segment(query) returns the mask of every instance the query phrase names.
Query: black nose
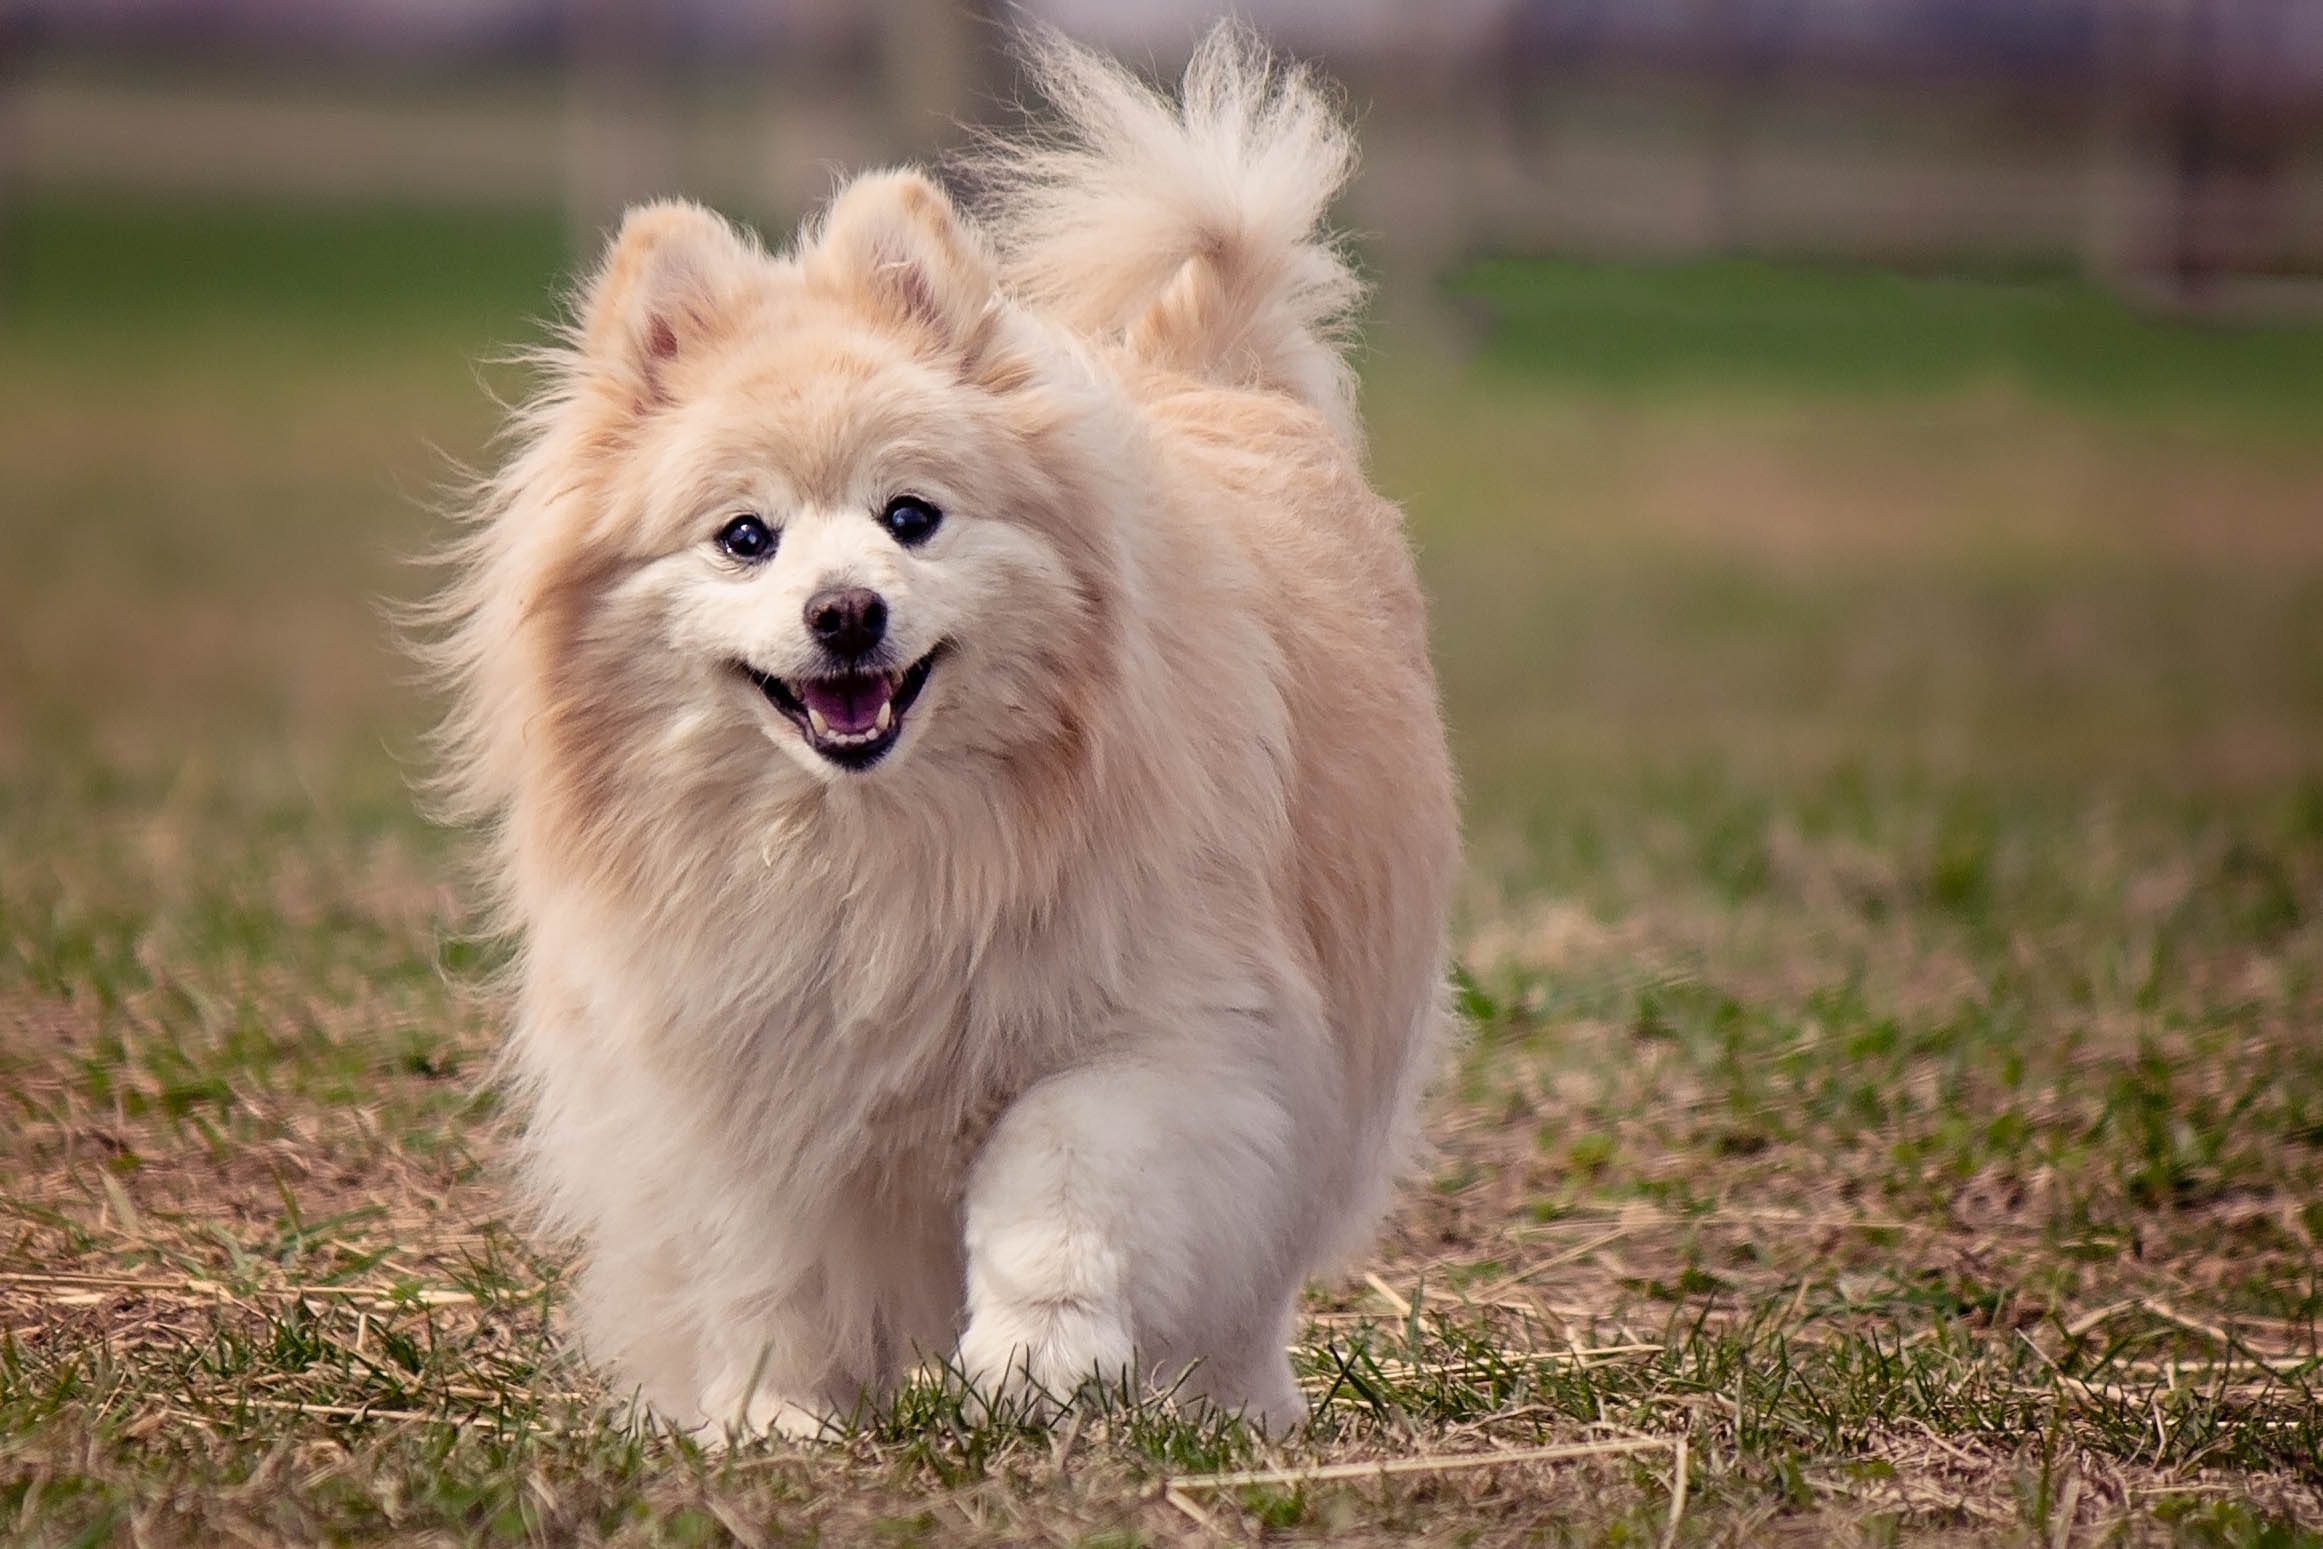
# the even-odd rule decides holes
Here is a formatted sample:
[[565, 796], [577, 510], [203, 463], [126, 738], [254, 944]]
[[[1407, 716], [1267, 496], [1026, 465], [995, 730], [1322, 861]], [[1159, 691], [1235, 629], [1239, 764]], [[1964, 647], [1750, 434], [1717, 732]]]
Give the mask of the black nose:
[[808, 628], [825, 648], [837, 656], [859, 657], [870, 653], [882, 640], [887, 619], [886, 603], [877, 593], [865, 588], [828, 588], [813, 595], [806, 604], [805, 617]]

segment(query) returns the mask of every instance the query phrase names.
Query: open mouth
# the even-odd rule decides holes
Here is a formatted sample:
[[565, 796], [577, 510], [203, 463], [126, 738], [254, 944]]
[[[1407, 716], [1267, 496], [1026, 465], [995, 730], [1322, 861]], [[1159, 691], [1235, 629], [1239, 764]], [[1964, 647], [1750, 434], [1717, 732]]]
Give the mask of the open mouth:
[[741, 662], [739, 669], [779, 711], [801, 730], [809, 745], [831, 762], [849, 770], [865, 770], [877, 762], [901, 736], [907, 712], [921, 692], [943, 648], [939, 646], [908, 667], [898, 670], [851, 671], [812, 677], [779, 678]]

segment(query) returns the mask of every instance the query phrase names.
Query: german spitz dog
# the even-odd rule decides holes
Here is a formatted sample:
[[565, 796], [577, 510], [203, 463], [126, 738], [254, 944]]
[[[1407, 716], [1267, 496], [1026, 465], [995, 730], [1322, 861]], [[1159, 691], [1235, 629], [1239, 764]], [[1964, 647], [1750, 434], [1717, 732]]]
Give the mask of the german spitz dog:
[[1231, 27], [1205, 40], [1173, 96], [1056, 37], [1024, 46], [1052, 125], [968, 153], [961, 200], [913, 169], [859, 175], [780, 252], [695, 204], [659, 202], [628, 214], [477, 492], [426, 647], [449, 686], [442, 787], [453, 814], [488, 834], [487, 874], [515, 952], [507, 1081], [525, 1121], [520, 1177], [545, 1229], [579, 1245], [571, 1317], [585, 1356], [664, 1421], [708, 1433], [818, 1431], [940, 1361], [985, 1405], [1061, 1406], [1127, 1385], [1287, 1427], [1306, 1411], [1286, 1354], [1302, 1280], [1359, 1248], [1385, 1203], [1446, 1018], [1444, 935], [1458, 852], [1454, 787], [1401, 513], [1368, 485], [1344, 329], [1362, 286], [1322, 224], [1353, 147], [1326, 91]]

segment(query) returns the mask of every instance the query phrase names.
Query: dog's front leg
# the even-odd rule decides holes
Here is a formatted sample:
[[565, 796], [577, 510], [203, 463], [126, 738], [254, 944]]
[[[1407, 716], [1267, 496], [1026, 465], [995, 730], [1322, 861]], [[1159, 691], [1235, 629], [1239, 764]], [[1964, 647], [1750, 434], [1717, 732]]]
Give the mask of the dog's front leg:
[[1003, 1115], [972, 1170], [966, 1199], [967, 1325], [958, 1350], [962, 1369], [979, 1396], [1066, 1402], [1094, 1381], [1112, 1387], [1175, 1380], [1192, 1367], [1185, 1390], [1276, 1427], [1297, 1421], [1304, 1409], [1281, 1348], [1302, 1265], [1295, 1217], [1301, 1189], [1291, 1113], [1272, 1071], [1253, 1071], [1245, 1060], [1191, 1062], [1181, 1057], [1146, 1065], [1127, 1060], [1066, 1072], [1034, 1086]]

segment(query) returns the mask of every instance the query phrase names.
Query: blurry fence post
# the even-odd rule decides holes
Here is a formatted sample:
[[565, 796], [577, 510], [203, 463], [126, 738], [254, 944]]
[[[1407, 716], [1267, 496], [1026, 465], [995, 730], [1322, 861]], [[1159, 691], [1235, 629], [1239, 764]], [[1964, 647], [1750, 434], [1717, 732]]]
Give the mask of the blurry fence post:
[[1711, 99], [1707, 117], [1708, 141], [1703, 190], [1704, 244], [1712, 253], [1729, 254], [1741, 247], [1745, 224], [1744, 180], [1747, 169], [1746, 138], [1758, 75], [1737, 0], [1698, 0], [1704, 12], [1699, 25], [1707, 47]]
[[2175, 192], [2169, 268], [2180, 302], [2198, 302], [2206, 294], [2217, 260], [2208, 229], [2214, 220], [2221, 145], [2220, 63], [2222, 51], [2217, 0], [2189, 0], [2174, 79], [2172, 131]]
[[567, 0], [568, 46], [565, 201], [569, 239], [576, 258], [586, 261], [613, 227], [625, 207], [638, 200], [673, 192], [670, 138], [671, 9], [653, 0]]
[[2293, 137], [2291, 102], [2279, 52], [2286, 46], [2287, 5], [2276, 0], [2189, 0], [2170, 97], [2174, 198], [2167, 269], [2178, 303], [2199, 306], [2250, 297], [2248, 285], [2237, 286], [2234, 297], [2221, 295], [2221, 285], [2277, 271], [2289, 260], [2286, 167]]
[[2133, 29], [2138, 18], [2126, 3], [2099, 5], [2094, 17], [2097, 30], [2091, 82], [2082, 228], [2082, 260], [2085, 273], [2101, 283], [2118, 289], [2132, 280], [2137, 262], [2135, 229], [2140, 201], [2133, 129], [2133, 71], [2137, 56]]
[[2251, 279], [2313, 263], [2296, 241], [2294, 155], [2303, 106], [2286, 24], [2293, 0], [2124, 0], [2103, 9], [2092, 101], [2083, 254], [2091, 276], [2157, 304], [2190, 307], [2276, 305], [2286, 293], [2277, 286], [2265, 302]]
[[0, 317], [11, 304], [10, 287], [17, 270], [17, 225], [15, 204], [18, 190], [21, 132], [16, 99], [18, 63], [23, 46], [21, 8], [5, 0], [0, 0]]
[[951, 139], [954, 123], [984, 121], [1002, 79], [1000, 65], [1005, 37], [998, 0], [886, 0], [879, 10], [878, 43], [884, 88], [889, 101], [888, 128], [896, 138], [892, 153], [918, 159]]

